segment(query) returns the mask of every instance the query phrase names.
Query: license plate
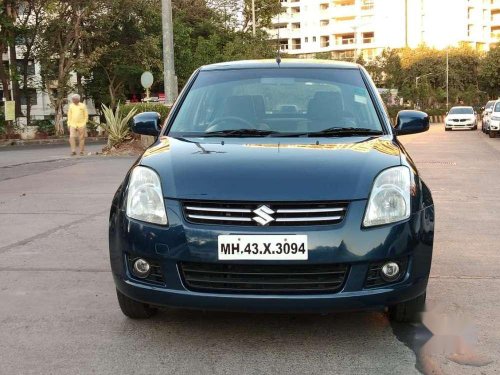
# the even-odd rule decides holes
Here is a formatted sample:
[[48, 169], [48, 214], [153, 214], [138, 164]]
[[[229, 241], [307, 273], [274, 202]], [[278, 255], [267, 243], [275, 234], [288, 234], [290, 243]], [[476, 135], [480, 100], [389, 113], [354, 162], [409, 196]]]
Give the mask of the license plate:
[[218, 238], [218, 260], [308, 260], [308, 250], [307, 235], [220, 235]]

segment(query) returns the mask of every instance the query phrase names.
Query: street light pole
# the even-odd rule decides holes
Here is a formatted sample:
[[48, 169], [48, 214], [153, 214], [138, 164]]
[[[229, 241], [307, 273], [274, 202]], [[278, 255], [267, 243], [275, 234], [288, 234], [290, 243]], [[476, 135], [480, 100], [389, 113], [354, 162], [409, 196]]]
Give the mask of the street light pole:
[[447, 47], [446, 52], [446, 108], [448, 112], [449, 106], [449, 51]]
[[256, 33], [255, 16], [255, 0], [252, 0], [252, 29], [253, 35], [255, 38]]
[[165, 105], [172, 106], [178, 94], [177, 85], [177, 78], [175, 74], [174, 57], [173, 31], [172, 14], [172, 7], [171, 0], [162, 0], [162, 29], [163, 53], [164, 75], [165, 99]]

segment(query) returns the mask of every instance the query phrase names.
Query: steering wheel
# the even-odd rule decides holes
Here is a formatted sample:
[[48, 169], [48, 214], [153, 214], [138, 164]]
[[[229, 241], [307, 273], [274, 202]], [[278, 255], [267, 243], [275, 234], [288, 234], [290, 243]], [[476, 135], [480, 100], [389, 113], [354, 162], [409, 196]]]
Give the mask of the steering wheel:
[[221, 126], [222, 123], [230, 121], [235, 121], [245, 125], [245, 128], [256, 129], [256, 126], [248, 121], [242, 118], [234, 116], [222, 116], [224, 117], [217, 118], [212, 121], [208, 126], [206, 130], [206, 132], [216, 131], [223, 130], [229, 130], [232, 128], [228, 127]]

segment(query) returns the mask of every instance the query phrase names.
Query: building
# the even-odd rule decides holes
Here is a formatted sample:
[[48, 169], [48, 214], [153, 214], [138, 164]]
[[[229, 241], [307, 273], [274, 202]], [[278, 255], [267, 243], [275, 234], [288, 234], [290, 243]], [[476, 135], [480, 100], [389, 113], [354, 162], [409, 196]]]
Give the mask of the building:
[[490, 26], [491, 30], [490, 39], [490, 46], [495, 45], [497, 45], [500, 41], [500, 0], [491, 0], [491, 10], [490, 8], [491, 16], [491, 22]]
[[281, 50], [289, 54], [307, 57], [322, 52], [330, 54], [334, 58], [348, 59], [361, 55], [366, 61], [375, 57], [385, 48], [417, 47], [422, 44], [438, 48], [466, 43], [479, 50], [487, 51], [492, 43], [497, 43], [500, 30], [500, 0], [281, 0], [285, 11], [273, 19], [272, 37], [278, 41]]
[[[33, 120], [40, 120], [46, 118], [44, 117], [54, 112], [51, 108], [49, 98], [47, 94], [36, 88], [39, 84], [40, 70], [40, 65], [31, 59], [28, 63], [29, 84], [31, 93], [30, 92], [31, 110], [31, 115]], [[20, 52], [21, 47], [16, 48], [17, 56], [16, 66], [20, 69], [24, 66], [24, 61], [21, 50]], [[2, 62], [8, 72], [10, 64], [8, 51], [3, 51], [2, 56]], [[26, 110], [26, 97], [22, 95], [21, 98], [21, 108], [24, 114]], [[0, 101], [4, 100], [4, 90], [0, 82]], [[12, 89], [9, 85], [8, 90]]]
[[[51, 105], [49, 94], [41, 89], [40, 74], [40, 64], [33, 60], [28, 60], [28, 87], [30, 87], [31, 116], [31, 120], [53, 119], [55, 113], [54, 109]], [[16, 61], [15, 63], [19, 70], [23, 67], [25, 63], [23, 57], [23, 47], [20, 45], [16, 47]], [[10, 62], [8, 50], [1, 53], [2, 62], [7, 70], [9, 72]], [[26, 116], [26, 96], [21, 93], [21, 112]], [[94, 105], [91, 100], [85, 100], [91, 116], [96, 113]], [[0, 81], [0, 105], [4, 98], [4, 89]], [[18, 118], [18, 125], [23, 127], [26, 122], [25, 118]], [[76, 84], [76, 74], [71, 74], [71, 80], [74, 85]], [[11, 90], [10, 84], [7, 89]], [[55, 86], [50, 89], [56, 89]], [[66, 106], [63, 111], [66, 112]], [[4, 111], [2, 107], [0, 111]]]

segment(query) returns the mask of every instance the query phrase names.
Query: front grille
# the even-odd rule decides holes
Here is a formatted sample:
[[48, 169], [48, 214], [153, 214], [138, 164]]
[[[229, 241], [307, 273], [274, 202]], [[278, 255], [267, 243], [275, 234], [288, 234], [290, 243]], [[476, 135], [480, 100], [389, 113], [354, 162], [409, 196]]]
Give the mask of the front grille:
[[185, 219], [189, 222], [200, 224], [215, 224], [230, 225], [251, 226], [268, 225], [266, 226], [315, 225], [328, 225], [341, 223], [346, 214], [348, 202], [324, 202], [308, 203], [304, 202], [296, 203], [268, 203], [234, 202], [194, 201], [184, 201], [182, 202]]
[[203, 263], [181, 262], [178, 266], [185, 285], [191, 291], [231, 293], [282, 294], [313, 293], [334, 293], [341, 289], [346, 279], [349, 267], [344, 264], [318, 265], [265, 265], [243, 264]]
[[143, 259], [147, 260], [150, 265], [150, 274], [145, 278], [138, 278], [132, 273], [134, 261], [140, 257], [133, 257], [135, 256], [128, 255], [127, 259], [129, 272], [134, 279], [153, 284], [158, 285], [164, 285], [165, 282], [164, 279], [160, 264], [157, 262], [149, 259], [143, 258]]
[[408, 259], [407, 257], [399, 259], [391, 260], [399, 264], [400, 270], [400, 276], [394, 280], [390, 281], [387, 281], [383, 279], [381, 271], [382, 267], [388, 260], [380, 262], [370, 264], [365, 284], [366, 288], [378, 287], [399, 282], [403, 279], [407, 271]]

